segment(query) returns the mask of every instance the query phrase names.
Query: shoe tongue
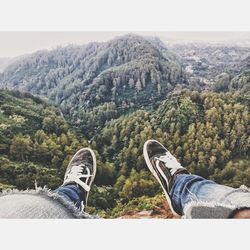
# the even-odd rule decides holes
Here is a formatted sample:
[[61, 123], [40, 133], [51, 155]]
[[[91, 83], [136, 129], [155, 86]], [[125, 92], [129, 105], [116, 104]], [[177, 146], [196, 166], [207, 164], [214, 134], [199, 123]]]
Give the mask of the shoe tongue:
[[[182, 167], [180, 163], [176, 160], [173, 160], [172, 163], [174, 162], [174, 165], [170, 167], [171, 166], [166, 166], [170, 169], [173, 169], [173, 172], [171, 173], [172, 175], [183, 174], [189, 174], [189, 172], [185, 169], [187, 168]], [[165, 162], [160, 160], [159, 163], [159, 165], [161, 165], [165, 167], [166, 167], [165, 163], [163, 163]], [[161, 157], [159, 156], [163, 156], [168, 154], [166, 153], [167, 154], [162, 155], [164, 154], [160, 154], [153, 156], [159, 158]]]
[[[155, 165], [156, 165], [156, 163], [157, 159], [155, 158], [161, 158], [159, 157], [163, 155], [161, 154], [157, 154], [153, 156], [150, 158], [151, 163]], [[163, 161], [159, 161], [159, 164], [163, 167], [165, 167], [165, 165]]]
[[[86, 176], [91, 175], [88, 177], [80, 177], [80, 180], [84, 182], [88, 179], [89, 180], [85, 183], [88, 185], [90, 184], [90, 180], [91, 180], [90, 176], [93, 174], [92, 171], [92, 165], [88, 163], [81, 163], [81, 165], [83, 168], [81, 172], [84, 175], [88, 175]], [[78, 166], [80, 165], [75, 165], [75, 164], [71, 167]]]
[[167, 152], [166, 152], [162, 154], [157, 154], [153, 156], [159, 158], [163, 156], [167, 156]]
[[89, 155], [85, 152], [82, 152], [80, 153], [75, 156], [74, 155], [74, 159], [72, 163], [73, 165], [77, 165], [84, 164], [84, 165], [88, 163], [90, 160], [91, 159]]
[[91, 172], [92, 168], [92, 165], [86, 162], [83, 162], [82, 160], [80, 161], [75, 161], [72, 165], [72, 167], [80, 166], [83, 167], [83, 171], [87, 168], [89, 168]]
[[155, 161], [157, 157], [159, 159], [161, 160], [159, 160], [160, 162], [160, 163], [164, 164], [164, 160], [160, 158], [165, 156], [167, 156], [167, 152], [163, 154], [158, 154], [154, 155], [151, 159]]

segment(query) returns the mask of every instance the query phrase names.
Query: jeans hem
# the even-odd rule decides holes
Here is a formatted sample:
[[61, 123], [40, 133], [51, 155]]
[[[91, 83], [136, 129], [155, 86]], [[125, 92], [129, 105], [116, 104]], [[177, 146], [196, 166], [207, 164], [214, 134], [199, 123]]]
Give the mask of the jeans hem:
[[[220, 218], [229, 218], [230, 216], [234, 211], [243, 207], [249, 207], [250, 209], [250, 204], [249, 206], [245, 206], [241, 205], [240, 206], [236, 205], [232, 205], [223, 203], [215, 202], [195, 201], [190, 201], [190, 202], [186, 204], [183, 210], [183, 214], [185, 214], [181, 217], [185, 219], [198, 218], [202, 219], [207, 218], [213, 219]], [[198, 210], [203, 211], [198, 214], [200, 215], [195, 215], [194, 209]], [[219, 209], [221, 212], [220, 217], [217, 217], [217, 213]], [[206, 212], [210, 212], [207, 215]]]
[[75, 206], [73, 202], [68, 201], [62, 196], [56, 193], [45, 187], [44, 188], [40, 187], [36, 187], [36, 189], [29, 189], [21, 191], [16, 189], [8, 190], [4, 190], [1, 194], [0, 192], [0, 197], [8, 195], [19, 194], [28, 194], [44, 196], [50, 199], [52, 199], [56, 201], [62, 205], [64, 207], [76, 218], [83, 219], [81, 218], [90, 219], [95, 218], [95, 217], [88, 214], [89, 213], [82, 212]]

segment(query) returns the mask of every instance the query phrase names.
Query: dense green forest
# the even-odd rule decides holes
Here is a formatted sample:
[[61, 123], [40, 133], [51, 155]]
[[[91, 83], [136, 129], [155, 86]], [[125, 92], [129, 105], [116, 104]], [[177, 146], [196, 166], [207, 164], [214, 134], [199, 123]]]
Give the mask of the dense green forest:
[[30, 95], [18, 92], [0, 91], [0, 108], [0, 136], [1, 140], [0, 149], [0, 181], [3, 188], [10, 186], [21, 189], [33, 188], [36, 179], [38, 185], [45, 185], [52, 189], [61, 184], [65, 169], [71, 157], [76, 150], [84, 146], [90, 146], [96, 151], [98, 162], [98, 171], [95, 183], [92, 189], [89, 203], [90, 211], [99, 213], [106, 216], [113, 216], [120, 214], [121, 210], [126, 209], [126, 204], [132, 200], [138, 201], [138, 197], [152, 197], [161, 193], [161, 189], [147, 169], [142, 154], [143, 143], [150, 138], [154, 138], [165, 144], [169, 149], [189, 171], [234, 187], [244, 184], [250, 186], [249, 155], [249, 120], [249, 95], [238, 92], [220, 93], [201, 93], [194, 91], [182, 90], [184, 91], [174, 93], [155, 110], [139, 110], [112, 120], [104, 125], [101, 132], [94, 136], [91, 141], [87, 141], [71, 128], [58, 109], [51, 107], [43, 101]]
[[37, 98], [29, 94], [23, 94], [19, 92], [0, 91], [0, 169], [0, 182], [4, 184], [9, 184], [14, 186], [19, 189], [31, 188], [34, 187], [34, 181], [37, 180], [39, 185], [48, 185], [48, 187], [54, 188], [60, 184], [63, 174], [61, 170], [66, 163], [68, 154], [71, 154], [85, 142], [79, 141], [74, 134], [70, 131], [67, 123], [61, 116], [59, 111]]

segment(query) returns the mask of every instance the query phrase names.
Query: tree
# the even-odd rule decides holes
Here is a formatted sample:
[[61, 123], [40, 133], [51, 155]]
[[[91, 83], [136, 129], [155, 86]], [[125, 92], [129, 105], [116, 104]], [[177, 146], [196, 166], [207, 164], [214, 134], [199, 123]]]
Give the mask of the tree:
[[136, 83], [135, 87], [138, 92], [142, 90], [142, 85], [140, 79], [138, 79]]
[[131, 77], [129, 80], [129, 84], [128, 82], [130, 88], [133, 89], [135, 85], [134, 81]]
[[128, 179], [126, 180], [121, 192], [121, 197], [126, 199], [130, 199], [134, 197], [139, 197], [143, 195], [147, 195], [151, 196], [155, 194], [158, 190], [159, 186], [148, 172], [142, 170], [138, 173], [133, 168]]
[[10, 156], [14, 158], [15, 159], [23, 161], [28, 159], [29, 156], [32, 151], [32, 142], [30, 138], [30, 136], [24, 136], [21, 134], [18, 135], [13, 138], [10, 148]]

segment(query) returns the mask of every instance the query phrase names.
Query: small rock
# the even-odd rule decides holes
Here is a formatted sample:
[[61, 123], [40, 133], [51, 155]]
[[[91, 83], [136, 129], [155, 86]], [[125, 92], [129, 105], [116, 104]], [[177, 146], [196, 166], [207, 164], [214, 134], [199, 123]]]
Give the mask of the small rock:
[[137, 214], [137, 215], [144, 216], [151, 216], [153, 214], [153, 210], [148, 210], [150, 211], [144, 210], [138, 213]]

